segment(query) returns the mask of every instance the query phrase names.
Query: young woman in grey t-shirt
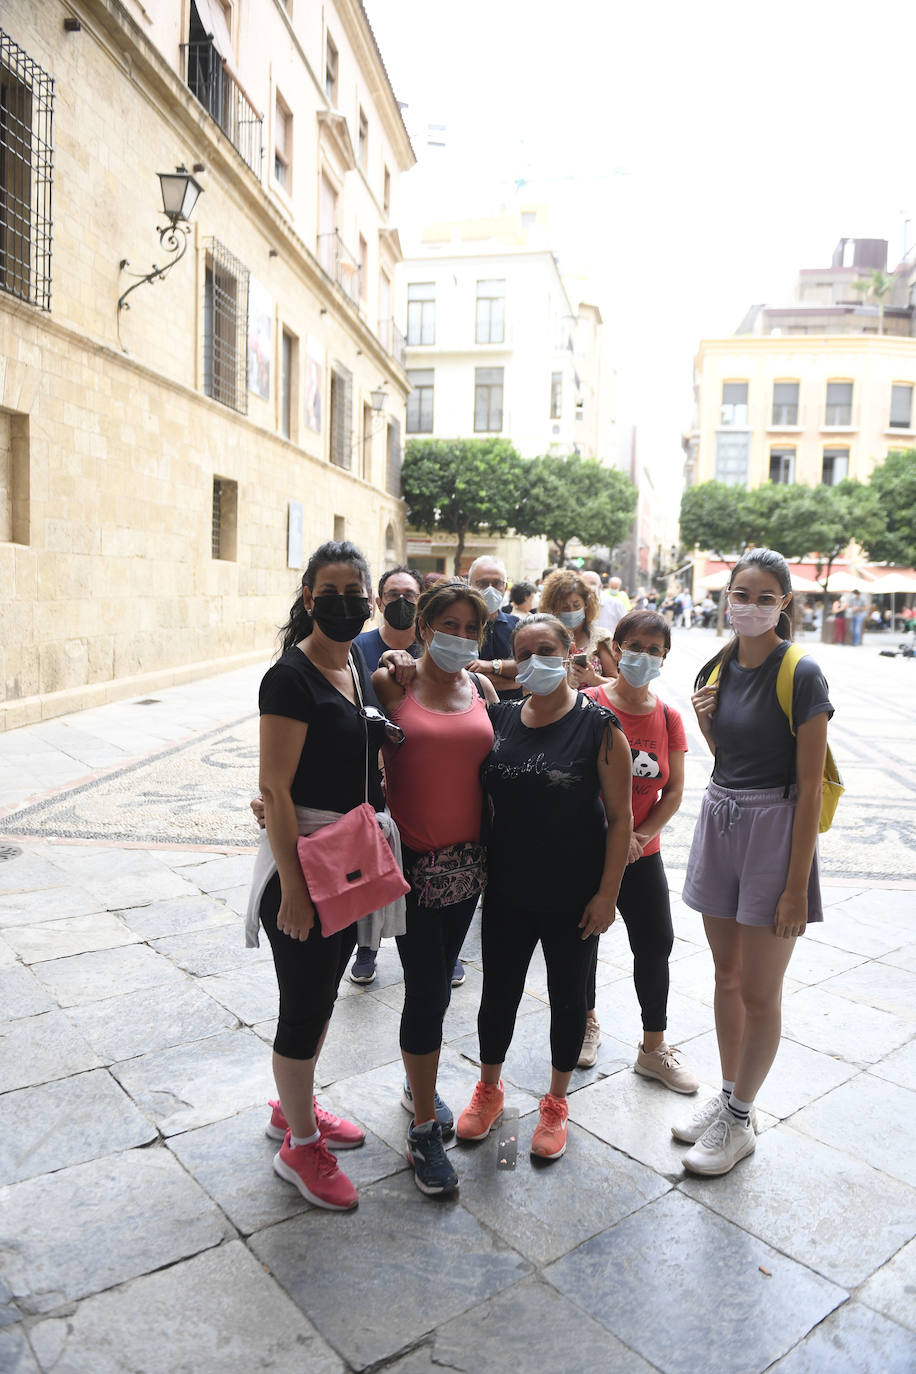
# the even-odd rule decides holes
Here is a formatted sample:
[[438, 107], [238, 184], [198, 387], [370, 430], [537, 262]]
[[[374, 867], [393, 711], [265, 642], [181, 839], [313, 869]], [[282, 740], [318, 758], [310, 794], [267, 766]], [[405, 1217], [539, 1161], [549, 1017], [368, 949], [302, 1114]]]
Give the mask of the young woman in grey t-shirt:
[[823, 920], [816, 853], [828, 721], [833, 712], [823, 674], [811, 658], [801, 658], [794, 668], [793, 699], [794, 736], [777, 698], [777, 676], [791, 636], [791, 576], [784, 558], [772, 550], [754, 549], [733, 567], [727, 593], [734, 638], [699, 672], [692, 701], [701, 730], [716, 760], [695, 831], [683, 895], [686, 904], [701, 913], [715, 965], [715, 1020], [723, 1079], [723, 1092], [671, 1128], [675, 1137], [692, 1145], [683, 1160], [687, 1170], [704, 1175], [725, 1174], [756, 1145], [754, 1100], [774, 1060], [780, 1040], [782, 982], [797, 939], [809, 923]]

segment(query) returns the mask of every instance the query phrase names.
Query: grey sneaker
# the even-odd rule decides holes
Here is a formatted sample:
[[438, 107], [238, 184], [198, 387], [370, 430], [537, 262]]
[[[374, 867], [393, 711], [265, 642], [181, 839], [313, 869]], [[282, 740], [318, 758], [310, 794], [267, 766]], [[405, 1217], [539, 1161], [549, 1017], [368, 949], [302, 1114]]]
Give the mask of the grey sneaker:
[[[671, 1126], [672, 1136], [685, 1143], [692, 1144], [696, 1143], [710, 1126], [726, 1108], [724, 1093], [720, 1092], [694, 1110], [691, 1116], [682, 1119]], [[755, 1133], [759, 1130], [756, 1110], [752, 1105], [750, 1113], [750, 1123]]]
[[634, 1067], [635, 1072], [641, 1076], [656, 1079], [674, 1091], [686, 1094], [695, 1093], [699, 1087], [699, 1081], [693, 1072], [681, 1061], [681, 1050], [663, 1043], [657, 1049], [647, 1052], [640, 1043]]
[[595, 1065], [597, 1058], [598, 1048], [601, 1042], [601, 1028], [596, 1019], [589, 1017], [587, 1020], [584, 1038], [577, 1064], [578, 1067], [589, 1068]]
[[683, 1158], [684, 1168], [693, 1173], [708, 1176], [718, 1176], [729, 1172], [735, 1164], [755, 1150], [756, 1146], [756, 1133], [752, 1126], [741, 1122], [726, 1107], [716, 1118]]
[[[454, 1132], [454, 1118], [451, 1110], [436, 1091], [434, 1095], [434, 1104], [436, 1119], [441, 1130], [442, 1140], [448, 1140]], [[414, 1102], [409, 1082], [405, 1077], [402, 1091], [401, 1102], [403, 1107], [412, 1114], [414, 1110]]]

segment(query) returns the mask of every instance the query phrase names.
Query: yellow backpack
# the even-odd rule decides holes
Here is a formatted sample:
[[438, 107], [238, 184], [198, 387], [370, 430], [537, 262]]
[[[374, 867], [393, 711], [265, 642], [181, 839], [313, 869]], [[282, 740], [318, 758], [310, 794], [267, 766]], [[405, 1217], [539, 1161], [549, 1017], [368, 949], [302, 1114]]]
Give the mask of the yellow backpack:
[[[790, 730], [794, 738], [797, 734], [793, 717], [793, 695], [795, 670], [798, 662], [806, 654], [806, 650], [791, 642], [781, 661], [778, 673], [776, 687], [778, 702], [788, 721]], [[839, 800], [845, 789], [829, 744], [826, 750], [822, 788], [821, 810], [818, 829], [820, 833], [830, 830]], [[719, 676], [720, 666], [717, 662], [712, 669], [706, 685], [715, 685]]]

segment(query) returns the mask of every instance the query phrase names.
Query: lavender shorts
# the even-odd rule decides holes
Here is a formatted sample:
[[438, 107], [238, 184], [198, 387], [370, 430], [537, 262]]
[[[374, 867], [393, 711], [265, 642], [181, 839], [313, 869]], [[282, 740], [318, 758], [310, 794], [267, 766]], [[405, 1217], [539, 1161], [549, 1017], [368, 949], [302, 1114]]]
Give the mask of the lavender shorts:
[[[741, 925], [766, 926], [773, 924], [777, 903], [784, 889], [788, 871], [796, 798], [794, 787], [786, 799], [782, 787], [757, 790], [732, 790], [710, 782], [703, 800], [692, 843], [682, 897], [686, 905], [708, 916], [736, 920]], [[824, 921], [816, 851], [808, 884], [808, 923]]]

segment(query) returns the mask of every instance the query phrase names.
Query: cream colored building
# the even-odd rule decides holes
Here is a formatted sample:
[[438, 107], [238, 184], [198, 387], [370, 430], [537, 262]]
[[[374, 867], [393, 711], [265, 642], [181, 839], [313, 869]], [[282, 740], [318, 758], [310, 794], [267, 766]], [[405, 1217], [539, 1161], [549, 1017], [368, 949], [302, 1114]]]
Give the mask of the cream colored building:
[[879, 240], [840, 240], [830, 269], [806, 269], [800, 275], [795, 305], [752, 308], [735, 337], [702, 340], [696, 357], [695, 380], [697, 407], [694, 430], [687, 445], [687, 484], [713, 479], [755, 487], [766, 481], [834, 484], [847, 476], [865, 480], [891, 450], [916, 446], [916, 294], [914, 266], [902, 263], [893, 273], [889, 301], [879, 322], [879, 308], [851, 285], [886, 267], [886, 243]]
[[[546, 245], [537, 210], [518, 214], [430, 226], [397, 270], [399, 317], [406, 319], [408, 377], [413, 388], [407, 404], [407, 437], [463, 438], [504, 437], [526, 458], [548, 453], [598, 456], [603, 434], [600, 418], [603, 375], [603, 323], [597, 305], [573, 306], [554, 255]], [[481, 552], [495, 552], [506, 561], [511, 580], [540, 574], [549, 558], [546, 540], [475, 536], [464, 552], [466, 566]], [[453, 537], [410, 533], [407, 552], [421, 569], [450, 568]]]
[[[329, 537], [350, 537], [367, 552], [374, 574], [404, 556], [404, 523], [399, 473], [408, 386], [394, 310], [399, 176], [413, 164], [412, 149], [360, 0], [286, 4], [269, 0], [8, 0], [0, 12], [3, 154], [0, 163], [0, 720], [7, 727], [269, 655], [310, 549]], [[192, 167], [203, 191], [192, 214], [186, 254], [162, 280], [136, 286], [120, 311], [118, 298], [169, 254], [156, 233], [164, 224], [156, 173]]]

